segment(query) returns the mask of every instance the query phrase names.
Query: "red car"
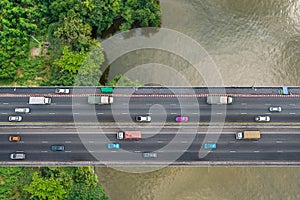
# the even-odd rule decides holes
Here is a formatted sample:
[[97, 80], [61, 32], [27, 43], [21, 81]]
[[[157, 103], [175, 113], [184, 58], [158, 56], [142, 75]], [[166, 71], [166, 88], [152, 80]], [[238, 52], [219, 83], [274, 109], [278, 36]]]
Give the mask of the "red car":
[[176, 117], [176, 122], [188, 122], [189, 118], [186, 116], [180, 116]]

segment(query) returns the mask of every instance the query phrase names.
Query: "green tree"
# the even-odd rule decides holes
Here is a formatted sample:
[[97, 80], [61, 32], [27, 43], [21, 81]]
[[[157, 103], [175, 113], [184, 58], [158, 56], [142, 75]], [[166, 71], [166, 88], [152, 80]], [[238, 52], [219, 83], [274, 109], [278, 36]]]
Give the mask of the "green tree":
[[47, 199], [56, 200], [62, 200], [66, 198], [67, 196], [67, 192], [62, 185], [63, 179], [59, 178], [48, 178], [50, 179], [39, 177], [38, 172], [34, 172], [33, 174], [32, 181], [30, 185], [24, 187], [24, 190], [30, 193], [30, 199], [33, 199], [37, 197], [38, 199], [43, 200], [49, 200]]

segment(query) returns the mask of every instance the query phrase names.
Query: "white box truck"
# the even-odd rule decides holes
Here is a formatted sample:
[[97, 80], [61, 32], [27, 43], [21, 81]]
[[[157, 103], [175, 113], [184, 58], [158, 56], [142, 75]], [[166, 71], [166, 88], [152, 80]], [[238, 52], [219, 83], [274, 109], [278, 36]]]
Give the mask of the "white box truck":
[[29, 97], [29, 104], [42, 105], [47, 104], [51, 104], [51, 98], [49, 97]]

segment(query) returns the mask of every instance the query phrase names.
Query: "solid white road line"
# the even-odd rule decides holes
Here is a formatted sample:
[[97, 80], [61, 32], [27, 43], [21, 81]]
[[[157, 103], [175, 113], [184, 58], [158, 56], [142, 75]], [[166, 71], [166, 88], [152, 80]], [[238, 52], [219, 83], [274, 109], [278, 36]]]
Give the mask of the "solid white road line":
[[42, 143], [48, 143], [48, 141], [42, 141]]

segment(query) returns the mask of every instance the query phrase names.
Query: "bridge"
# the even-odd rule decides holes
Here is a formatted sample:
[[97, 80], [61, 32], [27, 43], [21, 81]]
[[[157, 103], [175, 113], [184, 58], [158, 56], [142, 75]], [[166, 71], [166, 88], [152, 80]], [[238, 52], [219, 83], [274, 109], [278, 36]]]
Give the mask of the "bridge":
[[[123, 166], [132, 165], [226, 165], [298, 165], [300, 158], [299, 152], [300, 132], [300, 87], [289, 87], [287, 96], [280, 93], [281, 87], [215, 87], [211, 88], [199, 87], [115, 87], [113, 93], [102, 93], [99, 87], [2, 87], [0, 91], [0, 143], [0, 165], [119, 165]], [[260, 130], [262, 137], [258, 140], [235, 140], [235, 133], [244, 130]], [[116, 140], [117, 131], [138, 130], [142, 132], [142, 139], [136, 140]], [[208, 95], [219, 96], [229, 96], [234, 99], [233, 103], [228, 105], [209, 105], [206, 101]], [[89, 105], [87, 98], [92, 95], [99, 96], [109, 96], [113, 98], [113, 103], [105, 105]], [[29, 104], [29, 97], [51, 97], [51, 105], [35, 105]], [[10, 155], [18, 152], [26, 154], [25, 160], [11, 160]], [[151, 116], [151, 122], [136, 122], [135, 116]], [[270, 116], [270, 122], [258, 122], [254, 120], [258, 116]], [[59, 145], [65, 147], [64, 151], [51, 151], [51, 145]], [[16, 113], [14, 108], [30, 108], [30, 113]], [[146, 158], [142, 156], [146, 152], [156, 152], [157, 158]], [[187, 116], [189, 120], [185, 122], [175, 122], [177, 116]], [[58, 88], [70, 89], [69, 93], [58, 94], [54, 92]], [[18, 122], [9, 121], [9, 116], [21, 116], [22, 120]], [[119, 143], [120, 148], [107, 149], [107, 144]], [[8, 140], [9, 136], [20, 136], [20, 141], [12, 142]], [[280, 107], [282, 112], [270, 112], [269, 107]], [[203, 144], [216, 144], [216, 148], [204, 149]]]

